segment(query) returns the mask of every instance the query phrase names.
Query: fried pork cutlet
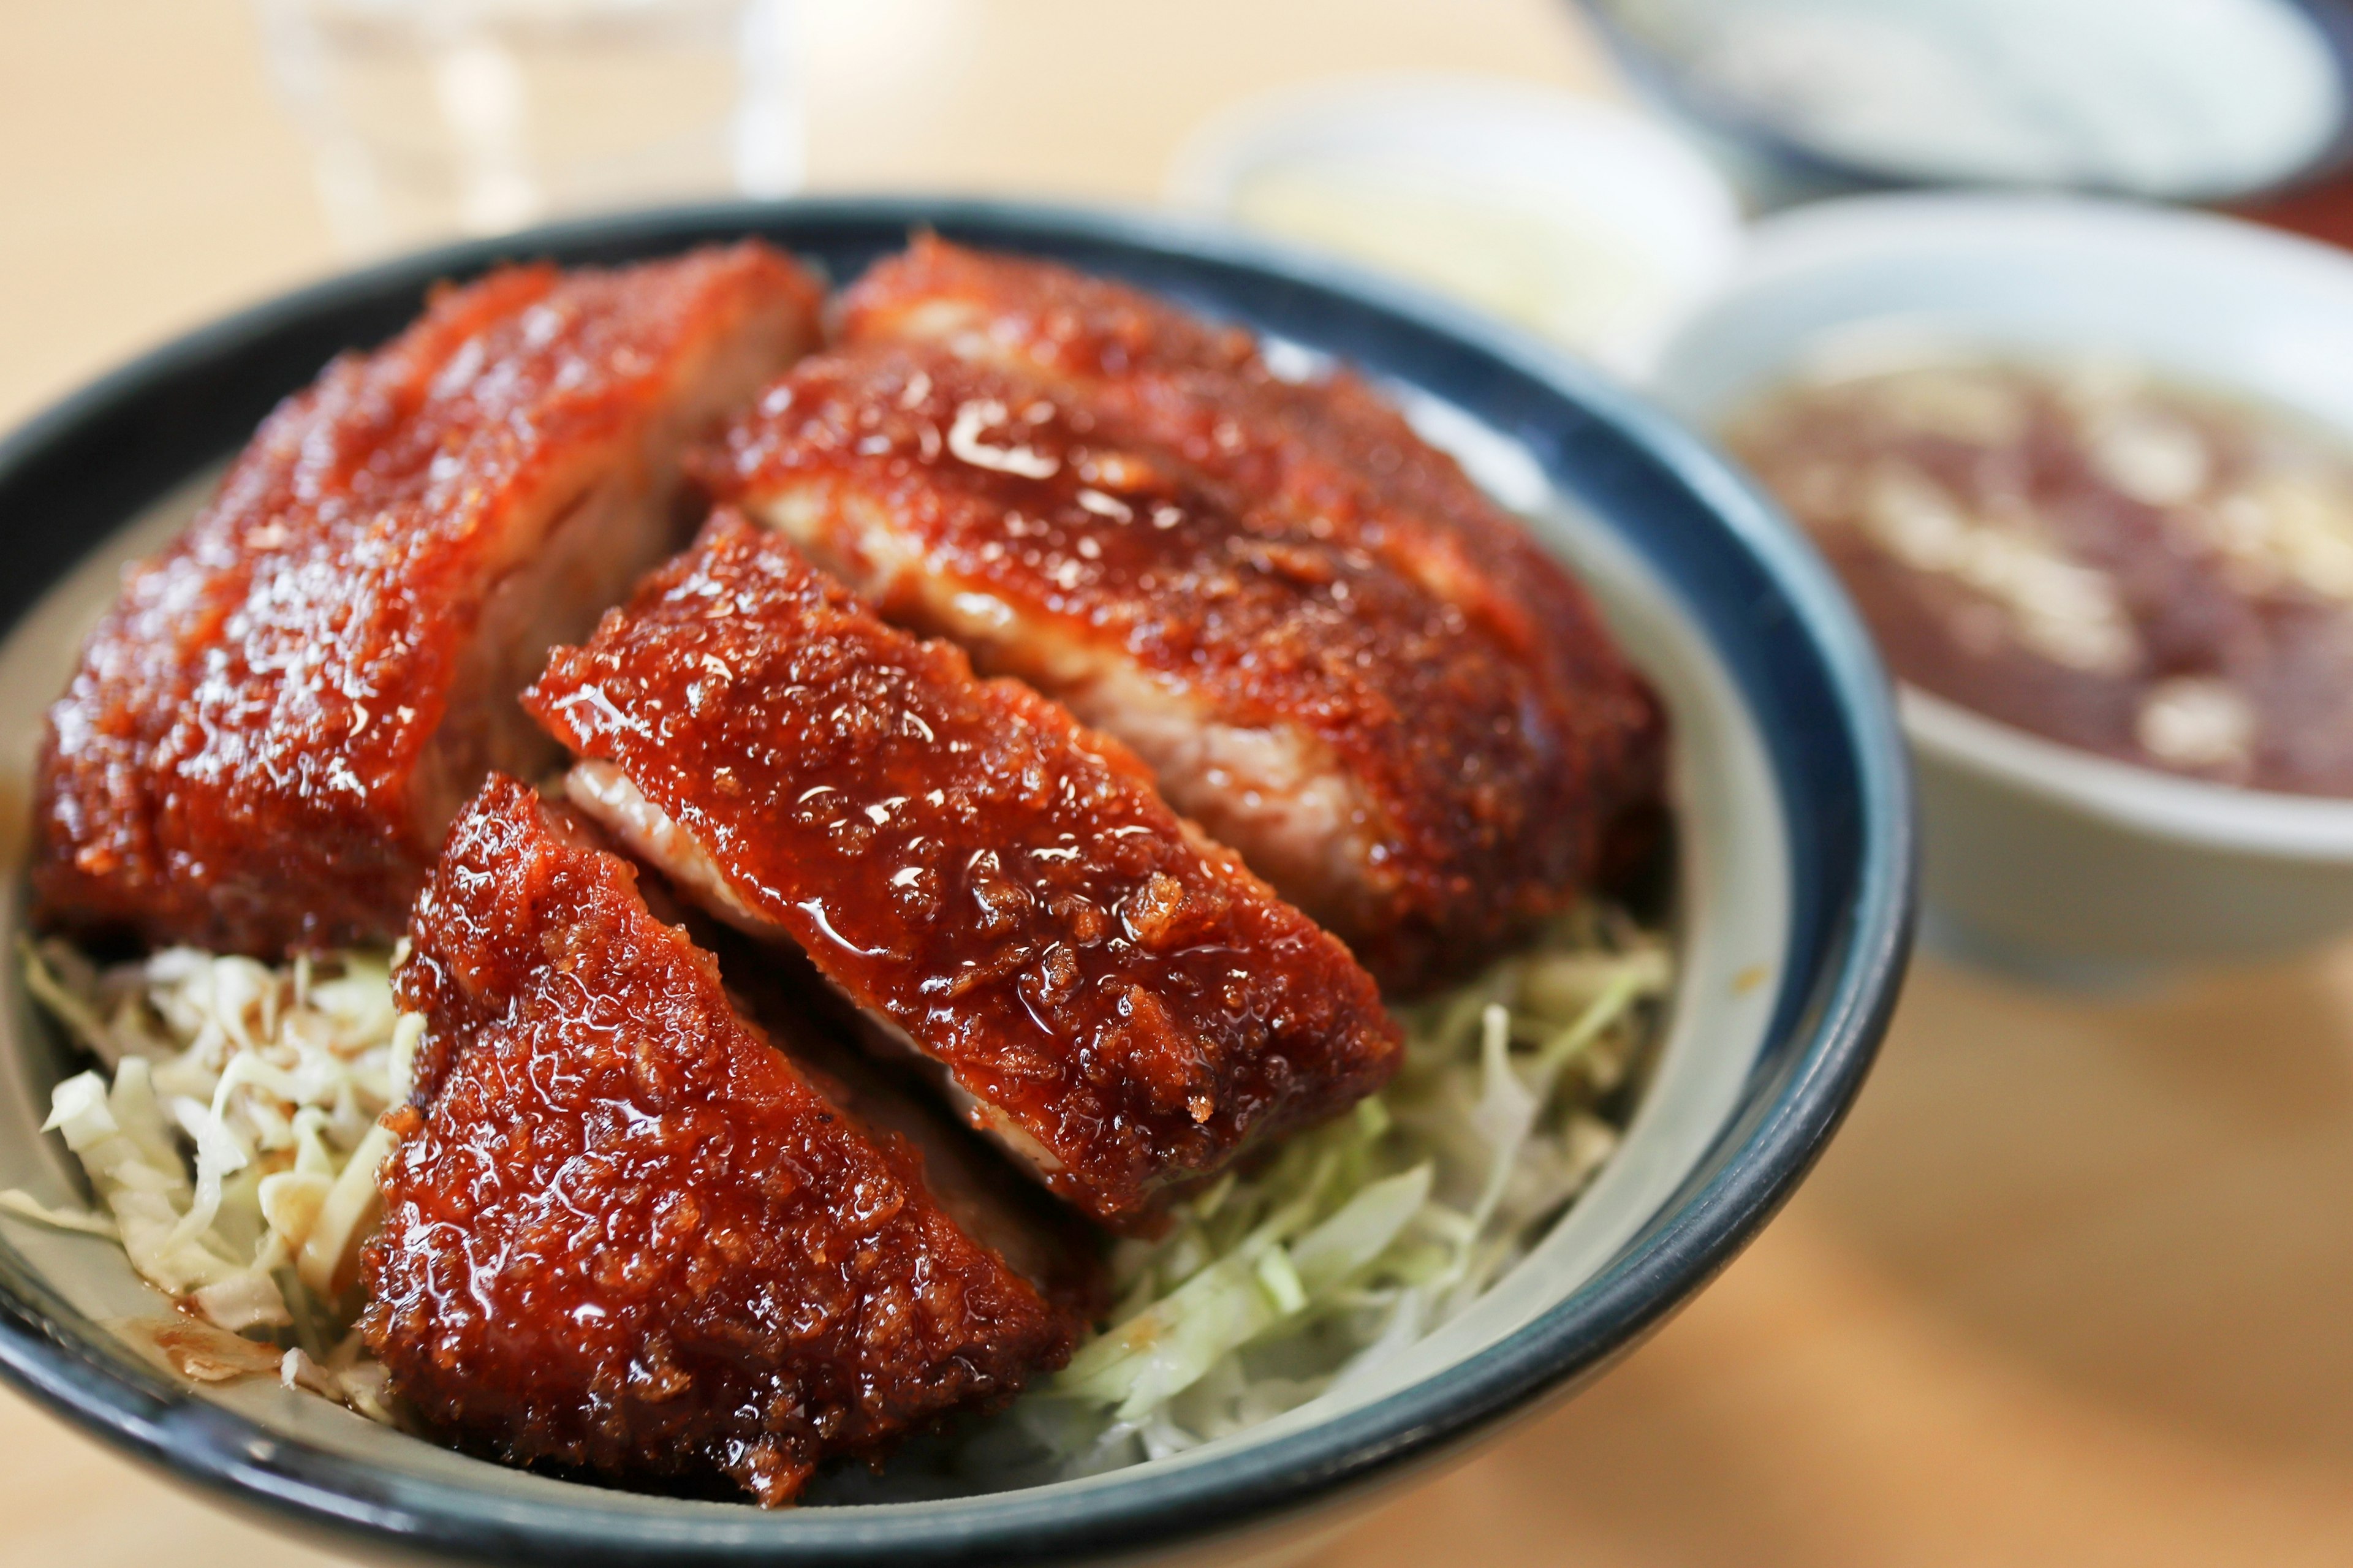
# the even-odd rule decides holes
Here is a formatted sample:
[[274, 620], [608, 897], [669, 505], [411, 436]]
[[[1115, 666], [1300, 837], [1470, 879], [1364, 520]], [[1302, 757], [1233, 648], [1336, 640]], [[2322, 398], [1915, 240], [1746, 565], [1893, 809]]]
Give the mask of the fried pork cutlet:
[[991, 1194], [985, 1180], [949, 1184], [964, 1168], [895, 1130], [917, 1113], [809, 1068], [738, 1008], [710, 954], [651, 912], [630, 864], [596, 846], [592, 829], [511, 779], [495, 774], [457, 824], [411, 924], [412, 953], [396, 979], [401, 1005], [427, 1020], [406, 1138], [385, 1169], [385, 1222], [364, 1256], [373, 1300], [363, 1327], [400, 1394], [434, 1427], [467, 1445], [517, 1462], [563, 1462], [627, 1481], [724, 1473], [769, 1506], [791, 1501], [819, 1460], [840, 1454], [876, 1458], [907, 1432], [951, 1411], [998, 1403], [1070, 1354], [1089, 1277], [1054, 1233]]
[[1341, 369], [1307, 380], [1275, 374], [1247, 331], [1208, 324], [1142, 290], [1030, 258], [969, 250], [927, 236], [871, 268], [839, 301], [839, 336], [845, 343], [925, 345], [1089, 394], [1100, 419], [1126, 437], [1167, 447], [1280, 513], [1387, 559], [1546, 672], [1552, 701], [1580, 715], [1596, 740], [1618, 731], [1619, 766], [1656, 765], [1659, 716], [1646, 686], [1615, 651], [1586, 593], [1528, 533], [1356, 375]]
[[554, 753], [513, 700], [554, 643], [582, 636], [639, 574], [679, 547], [691, 518], [681, 506], [680, 450], [815, 342], [819, 289], [809, 277], [774, 249], [750, 243], [614, 271], [514, 268], [438, 295], [421, 321], [378, 352], [343, 357], [269, 417], [207, 509], [173, 548], [133, 570], [50, 718], [38, 778], [35, 885], [43, 924], [260, 954], [396, 936], [451, 818], [491, 767], [530, 773]]
[[1367, 549], [1453, 605], [1537, 676], [1544, 726], [1558, 737], [1566, 816], [1608, 856], [1631, 852], [1656, 818], [1664, 756], [1664, 719], [1653, 691], [1619, 651], [1586, 591], [1449, 457], [1422, 439], [1389, 402], [1345, 368], [1305, 378], [1276, 374], [1249, 332], [1208, 324], [1146, 292], [1035, 259], [965, 249], [927, 236], [871, 268], [841, 300], [839, 334], [846, 342], [922, 343], [1092, 394], [1099, 416], [1128, 437], [1166, 447], [1322, 537]]
[[1371, 980], [1335, 941], [1168, 808], [1133, 754], [1022, 685], [976, 679], [964, 652], [888, 626], [772, 533], [723, 510], [694, 549], [649, 579], [583, 649], [560, 649], [525, 702], [581, 759], [569, 779], [571, 797], [715, 914], [754, 934], [796, 944], [884, 1041], [930, 1065], [962, 1113], [1083, 1210], [1114, 1226], [1145, 1229], [1170, 1187], [1209, 1173], [1260, 1140], [1335, 1113], [1387, 1080], [1401, 1047]]
[[984, 671], [1023, 679], [1132, 747], [1153, 769], [1168, 800], [1343, 939], [1391, 990], [1409, 992], [1476, 964], [1525, 924], [1561, 907], [1595, 871], [1606, 824], [1630, 786], [1564, 713], [1548, 667], [1421, 577], [1297, 510], [1264, 504], [1257, 479], [1240, 484], [1149, 438], [1092, 389], [927, 350], [877, 343], [805, 360], [698, 463], [711, 486], [794, 541], [901, 624], [958, 641]]

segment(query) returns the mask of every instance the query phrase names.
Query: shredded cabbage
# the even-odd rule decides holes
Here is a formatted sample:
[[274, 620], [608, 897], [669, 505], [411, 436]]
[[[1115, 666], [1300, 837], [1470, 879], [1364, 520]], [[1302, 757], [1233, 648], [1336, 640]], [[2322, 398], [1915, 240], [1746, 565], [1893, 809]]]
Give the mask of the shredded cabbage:
[[396, 954], [353, 952], [277, 966], [179, 947], [101, 970], [68, 944], [53, 942], [24, 949], [26, 986], [103, 1065], [57, 1084], [45, 1130], [59, 1131], [87, 1173], [100, 1213], [48, 1205], [18, 1190], [0, 1191], [0, 1209], [46, 1224], [118, 1239], [140, 1277], [217, 1328], [284, 1341], [283, 1378], [385, 1420], [381, 1370], [365, 1362], [354, 1331], [356, 1253], [378, 1213], [377, 1173], [392, 1140], [376, 1118], [406, 1093], [421, 1019], [396, 1012], [388, 981]]
[[[1615, 1150], [1610, 1112], [1644, 1048], [1672, 969], [1665, 944], [1610, 907], [1586, 906], [1463, 987], [1401, 1012], [1408, 1048], [1392, 1085], [1335, 1121], [1289, 1139], [1261, 1165], [1228, 1173], [1186, 1205], [1163, 1239], [1119, 1244], [1112, 1260], [1119, 1302], [1105, 1331], [1079, 1349], [1066, 1369], [980, 1431], [949, 1463], [967, 1479], [996, 1485], [1092, 1472], [1190, 1448], [1349, 1385], [1459, 1312], [1524, 1255]], [[281, 1379], [386, 1420], [384, 1374], [347, 1327], [359, 1304], [351, 1274], [357, 1247], [376, 1218], [376, 1176], [392, 1139], [375, 1118], [406, 1091], [421, 1020], [396, 1011], [385, 956], [357, 953], [278, 967], [180, 948], [103, 970], [54, 942], [26, 952], [27, 986], [111, 1070], [71, 1077], [55, 1089], [50, 1121], [87, 1169], [103, 1214], [63, 1212], [16, 1191], [0, 1193], [0, 1210], [119, 1239], [141, 1276], [216, 1325], [283, 1342]]]
[[1616, 1149], [1618, 1093], [1639, 1063], [1672, 973], [1666, 945], [1613, 909], [1589, 905], [1461, 989], [1400, 1012], [1408, 1049], [1398, 1078], [1347, 1117], [1288, 1140], [1262, 1168], [1225, 1177], [1186, 1206], [1165, 1238], [1119, 1246], [1113, 1265], [1122, 1297], [1108, 1330], [1078, 1350], [1068, 1367], [949, 1461], [965, 1479], [997, 1485], [1083, 1474], [1185, 1450], [1348, 1386], [1463, 1310], [1528, 1250]]

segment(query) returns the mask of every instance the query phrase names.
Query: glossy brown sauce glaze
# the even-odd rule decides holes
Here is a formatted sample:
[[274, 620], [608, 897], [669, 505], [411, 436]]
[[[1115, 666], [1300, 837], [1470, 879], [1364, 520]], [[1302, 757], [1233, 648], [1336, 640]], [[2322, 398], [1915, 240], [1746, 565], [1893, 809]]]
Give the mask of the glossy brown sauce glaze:
[[1575, 868], [1556, 864], [1552, 880], [1528, 875], [1519, 852], [1547, 835], [1529, 815], [1554, 805], [1557, 748], [1526, 721], [1535, 701], [1525, 668], [1473, 632], [1460, 611], [1363, 551], [1250, 512], [1237, 495], [1164, 449], [1105, 438], [1088, 399], [939, 354], [883, 348], [808, 361], [732, 429], [715, 487], [737, 494], [902, 623], [958, 641], [984, 668], [1025, 679], [1139, 749], [1173, 802], [1352, 945], [1387, 984], [1409, 989], [1452, 953], [1495, 942], [1575, 887]]
[[1799, 383], [1766, 395], [1734, 416], [1727, 440], [1820, 543], [1856, 599], [1895, 673], [1931, 692], [2051, 739], [2135, 763], [2241, 786], [2353, 796], [2353, 451], [2290, 415], [2158, 380], [2128, 366], [2084, 363], [2042, 365], [1957, 359]]
[[1648, 683], [1618, 649], [1588, 593], [1450, 457], [1423, 439], [1390, 403], [1345, 367], [1277, 374], [1250, 333], [1205, 322], [1145, 291], [1036, 259], [976, 251], [922, 236], [904, 252], [879, 262], [841, 297], [838, 335], [845, 343], [921, 342], [1086, 392], [1107, 437], [1164, 447], [1252, 501], [1254, 513], [1373, 553], [1452, 605], [1532, 679], [1530, 731], [1551, 747], [1553, 795], [1535, 807], [1504, 885], [1525, 890], [1618, 870], [1640, 856], [1659, 826], [1665, 748], [1664, 713]]
[[412, 953], [395, 981], [401, 1006], [428, 1020], [408, 1133], [385, 1167], [385, 1222], [364, 1256], [372, 1300], [363, 1328], [402, 1398], [434, 1427], [466, 1445], [516, 1462], [559, 1461], [627, 1481], [723, 1473], [771, 1507], [791, 1501], [819, 1460], [841, 1454], [876, 1458], [910, 1430], [952, 1410], [1001, 1403], [1032, 1374], [1061, 1364], [1082, 1326], [959, 1226], [927, 1188], [924, 1163], [905, 1140], [866, 1124], [737, 1012], [709, 954], [650, 912], [631, 867], [520, 783], [496, 775], [459, 822], [411, 923]]
[[1533, 666], [1447, 599], [1366, 548], [1126, 431], [1092, 394], [923, 349], [882, 345], [807, 360], [731, 428], [706, 481], [786, 531], [899, 622], [959, 642], [984, 669], [1025, 679], [1137, 749], [1173, 803], [1342, 937], [1391, 989], [1408, 992], [1469, 963], [1571, 895], [1592, 865], [1590, 774], [1547, 711], [1545, 684]]
[[656, 575], [580, 649], [559, 650], [526, 702], [576, 754], [617, 766], [724, 880], [721, 912], [788, 933], [832, 984], [952, 1074], [983, 1126], [1033, 1152], [1032, 1164], [1058, 1193], [1114, 1226], [1146, 1226], [1167, 1187], [1217, 1170], [1249, 1144], [1339, 1111], [1384, 1082], [1399, 1061], [1400, 1039], [1370, 980], [1342, 946], [1170, 811], [1128, 752], [1018, 683], [977, 680], [961, 650], [890, 628], [774, 535], [723, 510], [694, 549]]
[[172, 548], [132, 571], [51, 716], [39, 776], [34, 879], [41, 921], [55, 927], [259, 953], [396, 937], [447, 823], [489, 766], [532, 767], [542, 742], [512, 701], [551, 641], [581, 635], [637, 574], [680, 543], [675, 451], [703, 425], [811, 344], [820, 293], [813, 280], [776, 251], [749, 244], [616, 271], [517, 268], [437, 294], [421, 320], [380, 351], [342, 357], [268, 418], [204, 512]]

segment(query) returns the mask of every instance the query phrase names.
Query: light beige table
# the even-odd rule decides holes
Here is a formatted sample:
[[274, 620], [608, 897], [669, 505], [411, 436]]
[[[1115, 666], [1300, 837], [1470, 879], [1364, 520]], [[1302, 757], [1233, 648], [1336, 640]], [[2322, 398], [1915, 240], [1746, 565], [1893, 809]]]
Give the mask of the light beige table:
[[[2353, 950], [2306, 963], [2190, 982], [2108, 1003], [2050, 999], [1924, 961], [1874, 1080], [1820, 1172], [1762, 1240], [1679, 1320], [1590, 1393], [1395, 1504], [1317, 1560], [1319, 1568], [1540, 1564], [2325, 1564], [2353, 1558]], [[248, 15], [237, 0], [8, 0], [0, 5], [0, 423], [9, 423], [143, 343], [333, 265], [300, 148], [265, 95]], [[1474, 68], [1606, 89], [1591, 49], [1554, 0], [809, 0], [837, 53], [813, 84], [813, 175], [821, 186], [958, 187], [1145, 199], [1178, 138], [1203, 113], [1261, 87], [1332, 71], [1406, 66]], [[189, 1501], [16, 1400], [0, 1394], [0, 1563], [266, 1568], [308, 1556]]]

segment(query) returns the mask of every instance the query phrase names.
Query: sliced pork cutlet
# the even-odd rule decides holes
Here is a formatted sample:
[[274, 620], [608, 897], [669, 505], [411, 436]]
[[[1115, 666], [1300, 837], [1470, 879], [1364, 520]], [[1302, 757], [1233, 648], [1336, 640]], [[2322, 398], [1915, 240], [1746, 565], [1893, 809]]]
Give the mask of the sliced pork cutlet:
[[380, 351], [342, 358], [269, 416], [206, 510], [174, 547], [133, 570], [50, 717], [38, 777], [34, 880], [43, 924], [260, 954], [396, 936], [450, 819], [491, 766], [528, 774], [555, 754], [514, 701], [555, 642], [581, 637], [638, 574], [679, 548], [692, 522], [681, 496], [680, 451], [814, 342], [820, 293], [813, 279], [776, 251], [751, 243], [613, 271], [514, 268], [438, 294], [420, 321]]
[[871, 1114], [873, 1090], [851, 1094], [747, 1016], [723, 986], [714, 957], [652, 912], [631, 864], [600, 847], [592, 828], [505, 775], [494, 775], [459, 820], [416, 910], [397, 997], [427, 1021], [415, 1100], [395, 1115], [406, 1136], [385, 1167], [385, 1221], [363, 1259], [373, 1299], [362, 1326], [399, 1394], [429, 1426], [466, 1446], [517, 1463], [555, 1462], [639, 1484], [722, 1473], [770, 1506], [790, 1502], [819, 1461], [836, 1455], [878, 1458], [908, 1432], [952, 1411], [997, 1404], [1065, 1360], [1086, 1321], [1046, 1278], [1066, 1266], [1061, 1241], [977, 1187], [950, 1194], [919, 1145]]
[[887, 626], [777, 536], [723, 510], [693, 550], [657, 574], [579, 649], [560, 649], [525, 702], [581, 759], [567, 779], [573, 799], [721, 918], [767, 940], [791, 942], [858, 1009], [874, 1045], [908, 1053], [935, 1075], [961, 1115], [1087, 1214], [1126, 1230], [1150, 1230], [1170, 1189], [1213, 1173], [1261, 1140], [1336, 1113], [1387, 1081], [1402, 1047], [1373, 983], [1340, 944], [1166, 806], [1136, 758], [1023, 685], [976, 679], [963, 651]]
[[1282, 516], [1269, 516], [1165, 447], [1126, 440], [1102, 420], [1091, 395], [929, 351], [880, 346], [814, 356], [787, 376], [698, 465], [708, 483], [780, 531], [900, 623], [959, 642], [984, 671], [1022, 678], [1132, 748], [1153, 769], [1168, 801], [1344, 940], [1388, 988], [1404, 993], [1480, 964], [1523, 927], [1573, 899], [1595, 856], [1597, 782], [1550, 714], [1542, 675], [1438, 594], [1374, 554]]
[[839, 301], [838, 335], [847, 343], [920, 343], [1088, 392], [1105, 434], [1168, 447], [1289, 522], [1371, 552], [1453, 605], [1507, 656], [1528, 667], [1541, 704], [1538, 723], [1558, 753], [1563, 795], [1547, 819], [1555, 835], [1592, 840], [1566, 855], [1558, 844], [1530, 845], [1542, 865], [1630, 859], [1656, 825], [1664, 764], [1664, 717], [1651, 688], [1619, 650], [1585, 589], [1451, 458], [1422, 439], [1388, 400], [1345, 369], [1303, 376], [1276, 374], [1249, 332], [1208, 323], [1146, 292], [1037, 259], [965, 249], [927, 236], [871, 268]]

